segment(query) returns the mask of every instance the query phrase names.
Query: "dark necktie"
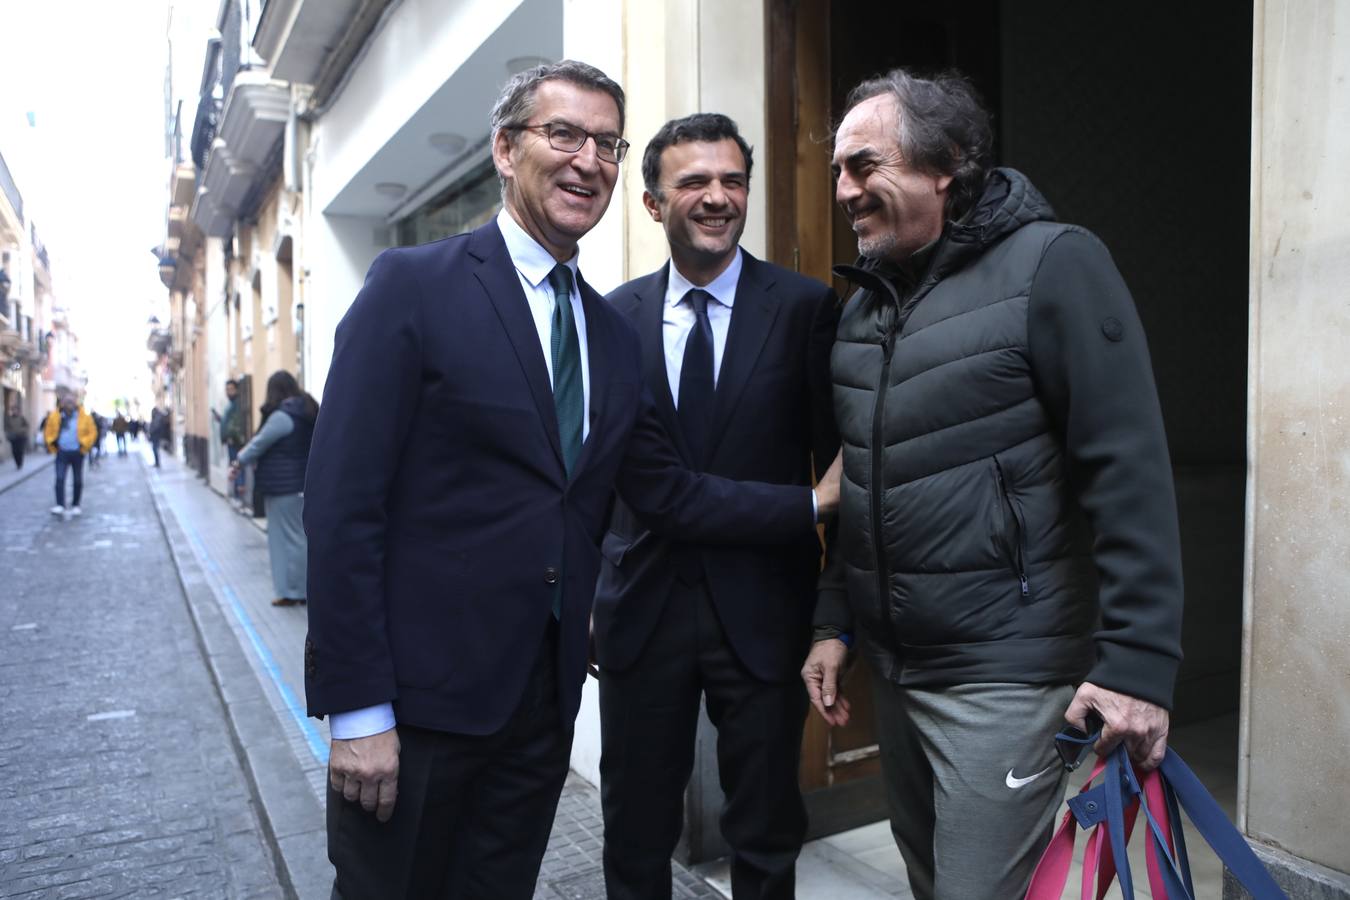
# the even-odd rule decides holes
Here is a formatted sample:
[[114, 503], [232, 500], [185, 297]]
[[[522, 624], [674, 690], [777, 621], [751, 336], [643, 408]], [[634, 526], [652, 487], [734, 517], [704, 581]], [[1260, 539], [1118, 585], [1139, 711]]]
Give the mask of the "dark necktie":
[[[555, 305], [551, 321], [551, 350], [555, 407], [565, 468], [570, 477], [581, 450], [584, 412], [584, 399], [579, 341], [571, 304], [571, 270], [559, 263], [549, 272], [548, 281], [554, 292]], [[565, 582], [564, 567], [560, 564], [558, 577], [552, 597], [552, 612], [555, 620], [560, 620], [563, 590]]]
[[554, 292], [555, 304], [551, 326], [551, 347], [554, 399], [565, 466], [569, 477], [582, 448], [584, 400], [579, 341], [571, 303], [571, 273], [569, 267], [559, 264], [549, 273], [548, 280]]
[[695, 464], [700, 470], [706, 463], [715, 387], [714, 373], [713, 335], [706, 307], [711, 295], [700, 289], [692, 289], [684, 296], [695, 312], [695, 322], [687, 338], [679, 382], [678, 417]]

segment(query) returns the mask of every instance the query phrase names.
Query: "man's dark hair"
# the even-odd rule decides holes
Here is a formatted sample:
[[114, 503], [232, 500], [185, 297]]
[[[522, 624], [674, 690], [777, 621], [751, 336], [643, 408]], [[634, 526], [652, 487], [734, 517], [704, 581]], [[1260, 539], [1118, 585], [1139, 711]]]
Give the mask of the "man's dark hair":
[[563, 81], [582, 88], [606, 93], [615, 101], [619, 116], [619, 131], [621, 135], [625, 122], [625, 98], [622, 88], [599, 69], [583, 62], [565, 59], [554, 63], [534, 66], [515, 75], [504, 85], [490, 113], [491, 137], [494, 144], [499, 132], [528, 124], [534, 110], [536, 93], [540, 85], [548, 81]]
[[225, 383], [226, 387], [234, 386], [237, 390], [238, 384], [237, 380], [233, 379], [228, 379]]
[[736, 123], [727, 116], [716, 113], [698, 113], [668, 121], [647, 144], [643, 157], [642, 174], [645, 189], [655, 197], [660, 197], [659, 182], [661, 171], [660, 157], [665, 149], [676, 144], [692, 141], [705, 142], [715, 142], [727, 139], [734, 140], [741, 151], [745, 165], [745, 173], [748, 184], [753, 162], [752, 149], [740, 134]]
[[884, 94], [895, 98], [899, 112], [899, 145], [905, 163], [919, 171], [953, 176], [947, 204], [947, 218], [959, 219], [977, 202], [983, 191], [987, 174], [992, 164], [992, 132], [989, 115], [972, 83], [961, 73], [951, 70], [928, 77], [921, 77], [904, 68], [897, 68], [883, 75], [862, 82], [848, 94], [843, 115], [864, 101]]

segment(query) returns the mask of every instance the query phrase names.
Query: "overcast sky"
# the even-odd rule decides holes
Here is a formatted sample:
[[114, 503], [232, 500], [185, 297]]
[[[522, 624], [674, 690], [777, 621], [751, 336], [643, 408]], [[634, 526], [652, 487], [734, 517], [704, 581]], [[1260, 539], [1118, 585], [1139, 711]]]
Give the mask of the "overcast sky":
[[[34, 222], [50, 254], [56, 303], [66, 306], [80, 341], [80, 356], [90, 375], [89, 395], [100, 410], [115, 396], [141, 396], [148, 388], [146, 322], [153, 312], [164, 318], [168, 300], [151, 250], [164, 240], [169, 165], [164, 148], [164, 82], [168, 53], [169, 0], [0, 0], [0, 24], [3, 28], [4, 79], [0, 89], [0, 147], [24, 199], [26, 220]], [[206, 38], [218, 5], [217, 0], [179, 0], [175, 32], [193, 32], [201, 38], [178, 42], [175, 93], [195, 96]]]

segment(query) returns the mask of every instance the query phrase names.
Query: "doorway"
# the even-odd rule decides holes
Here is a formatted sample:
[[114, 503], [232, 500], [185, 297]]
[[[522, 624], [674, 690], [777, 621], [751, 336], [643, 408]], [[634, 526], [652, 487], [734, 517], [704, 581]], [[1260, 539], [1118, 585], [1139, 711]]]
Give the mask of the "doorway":
[[[1065, 221], [1085, 226], [1103, 239], [1131, 289], [1147, 332], [1172, 455], [1180, 518], [1186, 594], [1182, 665], [1172, 723], [1181, 725], [1237, 711], [1240, 672], [1245, 476], [1252, 3], [1182, 5], [1153, 15], [1136, 6], [1090, 7], [1057, 0], [1029, 4], [995, 0], [964, 3], [815, 0], [768, 0], [768, 83], [778, 87], [768, 99], [769, 258], [828, 282], [831, 265], [857, 256], [852, 232], [832, 201], [830, 131], [853, 84], [899, 65], [929, 72], [955, 66], [972, 79], [994, 116], [996, 162], [1027, 173]], [[815, 837], [884, 816], [865, 672], [853, 671], [845, 687], [856, 709], [850, 728], [831, 732], [812, 714], [805, 729], [801, 773]]]

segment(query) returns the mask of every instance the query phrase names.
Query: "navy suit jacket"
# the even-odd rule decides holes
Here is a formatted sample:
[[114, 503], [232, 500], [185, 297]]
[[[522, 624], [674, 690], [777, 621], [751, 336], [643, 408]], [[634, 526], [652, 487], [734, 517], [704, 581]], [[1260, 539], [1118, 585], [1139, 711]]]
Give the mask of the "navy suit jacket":
[[[793, 485], [811, 485], [812, 460], [821, 475], [837, 454], [839, 439], [833, 413], [829, 360], [839, 316], [838, 296], [826, 285], [745, 254], [715, 393], [711, 444], [705, 464], [692, 458], [681, 432], [665, 363], [662, 321], [670, 266], [619, 287], [607, 299], [637, 327], [642, 347], [644, 380], [685, 464], [723, 477]], [[619, 502], [601, 549], [603, 558], [594, 611], [597, 659], [604, 668], [622, 670], [636, 661], [659, 619], [678, 572], [688, 571], [690, 553], [701, 568], [727, 638], [743, 664], [759, 679], [779, 681], [796, 678], [808, 648], [822, 549], [815, 533], [796, 535], [781, 543], [756, 547], [726, 541], [702, 542], [696, 533], [678, 533], [679, 542], [654, 534], [628, 505]]]
[[323, 715], [392, 701], [398, 723], [463, 734], [490, 734], [500, 729], [517, 706], [549, 620], [557, 581], [564, 582], [559, 642], [559, 703], [565, 724], [574, 719], [586, 670], [587, 628], [599, 560], [598, 547], [616, 488], [657, 527], [691, 531], [709, 539], [749, 533], [762, 540], [786, 540], [811, 529], [810, 492], [764, 484], [738, 484], [686, 472], [676, 457], [642, 385], [639, 343], [629, 324], [583, 281], [579, 285], [587, 325], [591, 429], [570, 479], [564, 467], [552, 393], [538, 333], [496, 221], [470, 232], [430, 244], [386, 251], [371, 266], [364, 286], [337, 328], [335, 350], [308, 463], [304, 515], [309, 551], [309, 632], [304, 653], [309, 714]]

